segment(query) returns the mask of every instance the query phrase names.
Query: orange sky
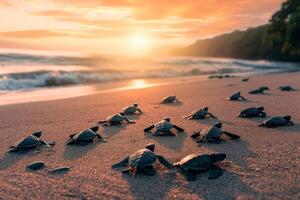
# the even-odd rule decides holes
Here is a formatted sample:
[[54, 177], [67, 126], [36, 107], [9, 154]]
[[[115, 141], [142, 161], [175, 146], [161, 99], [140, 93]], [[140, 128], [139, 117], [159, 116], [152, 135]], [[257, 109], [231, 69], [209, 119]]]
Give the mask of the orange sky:
[[188, 44], [199, 38], [210, 37], [237, 29], [241, 29], [266, 23], [274, 11], [278, 10], [283, 0], [0, 0], [0, 12], [1, 16], [0, 29], [0, 44], [1, 48], [56, 50], [85, 53], [104, 54], [147, 54], [155, 50]]

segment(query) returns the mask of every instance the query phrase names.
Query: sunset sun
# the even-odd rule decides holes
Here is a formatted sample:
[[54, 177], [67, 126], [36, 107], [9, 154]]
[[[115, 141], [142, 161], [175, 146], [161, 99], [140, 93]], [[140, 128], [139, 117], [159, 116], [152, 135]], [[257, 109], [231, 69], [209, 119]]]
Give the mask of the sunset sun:
[[148, 36], [145, 34], [138, 33], [138, 34], [131, 35], [129, 39], [130, 45], [133, 50], [138, 51], [146, 51], [150, 46], [150, 40], [149, 36]]

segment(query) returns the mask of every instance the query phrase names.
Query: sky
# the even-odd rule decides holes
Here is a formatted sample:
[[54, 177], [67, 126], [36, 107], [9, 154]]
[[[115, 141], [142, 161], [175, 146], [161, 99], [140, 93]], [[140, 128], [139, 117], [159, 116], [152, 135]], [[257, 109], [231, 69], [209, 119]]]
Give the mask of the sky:
[[65, 52], [74, 52], [82, 54], [107, 54], [144, 55], [150, 54], [154, 52], [161, 53], [173, 48], [190, 44], [198, 39], [211, 37], [238, 29], [243, 29], [267, 23], [273, 13], [280, 8], [281, 3], [285, 0], [0, 0], [0, 12], [1, 16], [0, 27], [0, 48], [9, 49], [38, 50]]

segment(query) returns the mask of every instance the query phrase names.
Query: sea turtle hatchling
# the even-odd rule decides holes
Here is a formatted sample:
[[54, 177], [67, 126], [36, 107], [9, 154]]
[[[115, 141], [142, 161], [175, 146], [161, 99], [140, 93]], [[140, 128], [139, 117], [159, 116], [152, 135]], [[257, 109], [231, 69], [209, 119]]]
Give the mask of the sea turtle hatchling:
[[177, 103], [181, 103], [177, 98], [176, 96], [168, 96], [164, 97], [160, 103], [165, 104]]
[[271, 89], [267, 88], [269, 87], [264, 86], [260, 87], [256, 89], [252, 90], [247, 93], [251, 94], [264, 94], [264, 91], [269, 90]]
[[222, 161], [226, 158], [226, 154], [222, 153], [216, 153], [214, 154], [192, 154], [185, 157], [180, 161], [176, 163], [174, 163], [174, 168], [179, 168], [182, 173], [182, 174], [186, 176], [187, 180], [192, 181], [196, 179], [196, 174], [201, 172], [210, 171], [209, 174], [208, 179], [216, 179], [222, 175], [222, 169], [218, 166], [216, 165], [217, 163]]
[[90, 128], [79, 132], [75, 134], [71, 134], [70, 137], [69, 142], [68, 140], [67, 144], [79, 144], [83, 146], [88, 144], [89, 143], [93, 142], [95, 138], [98, 138], [99, 142], [100, 141], [106, 142], [105, 141], [100, 134], [97, 133], [97, 132], [99, 128], [98, 126], [95, 126]]
[[244, 118], [262, 117], [262, 118], [266, 117], [266, 113], [264, 111], [264, 107], [251, 107], [249, 108], [248, 108], [242, 111], [241, 112], [239, 115], [239, 117]]
[[156, 136], [161, 136], [166, 135], [175, 136], [175, 134], [170, 130], [174, 128], [175, 129], [179, 132], [183, 132], [185, 130], [171, 123], [171, 119], [169, 117], [165, 117], [162, 121], [159, 121], [159, 122], [144, 129], [144, 132], [148, 132], [154, 128], [157, 130], [152, 134]]
[[242, 100], [247, 101], [247, 99], [242, 96], [241, 97], [241, 92], [236, 92], [238, 93], [235, 93], [228, 98], [228, 100], [233, 101], [237, 101]]
[[280, 126], [293, 126], [294, 124], [291, 120], [291, 116], [277, 116], [273, 117], [264, 121], [264, 122], [259, 125], [260, 126], [262, 126], [270, 128], [274, 128]]
[[232, 139], [236, 139], [240, 138], [239, 136], [229, 132], [221, 130], [222, 126], [222, 124], [223, 123], [219, 122], [214, 125], [210, 127], [197, 132], [194, 132], [191, 136], [192, 138], [197, 139], [197, 143], [206, 142], [216, 143], [220, 143], [221, 141], [221, 136], [224, 134], [231, 138]]
[[288, 85], [284, 86], [281, 86], [277, 88], [280, 89], [282, 91], [295, 91], [297, 90], [292, 87]]
[[173, 164], [166, 160], [163, 156], [158, 155], [154, 154], [155, 144], [149, 144], [144, 148], [135, 152], [121, 161], [113, 165], [112, 164], [112, 168], [116, 168], [127, 167], [121, 171], [127, 173], [131, 173], [135, 174], [139, 172], [152, 176], [156, 173], [155, 169], [153, 168], [153, 164], [158, 160], [161, 164], [168, 168], [173, 168]]
[[135, 123], [135, 121], [130, 120], [121, 113], [116, 113], [118, 114], [114, 114], [107, 117], [106, 120], [100, 121], [97, 123], [103, 124], [105, 126], [122, 125], [122, 122], [125, 121], [129, 123]]
[[123, 107], [122, 115], [132, 115], [138, 113], [140, 114], [143, 113], [141, 109], [139, 108], [137, 103], [135, 103], [131, 105], [124, 108]]
[[35, 132], [28, 136], [23, 138], [17, 142], [17, 143], [12, 146], [8, 147], [10, 148], [9, 152], [15, 152], [24, 151], [35, 148], [36, 147], [43, 145], [47, 147], [52, 147], [49, 145], [54, 145], [54, 142], [48, 143], [39, 138], [42, 136], [42, 132], [40, 131], [35, 131]]
[[210, 116], [214, 118], [217, 118], [214, 115], [209, 112], [208, 111], [208, 107], [204, 107], [196, 111], [193, 111], [190, 115], [186, 116], [184, 116], [184, 118], [191, 119], [205, 119], [206, 116]]

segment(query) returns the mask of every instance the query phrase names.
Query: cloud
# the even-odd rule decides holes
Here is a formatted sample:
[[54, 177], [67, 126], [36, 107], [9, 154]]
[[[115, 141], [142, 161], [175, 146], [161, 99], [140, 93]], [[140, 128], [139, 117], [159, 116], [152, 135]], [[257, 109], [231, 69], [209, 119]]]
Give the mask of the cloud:
[[52, 37], [79, 37], [81, 36], [74, 33], [71, 33], [63, 32], [44, 30], [24, 30], [20, 31], [14, 31], [0, 32], [0, 37], [4, 38], [23, 39], [36, 39]]

